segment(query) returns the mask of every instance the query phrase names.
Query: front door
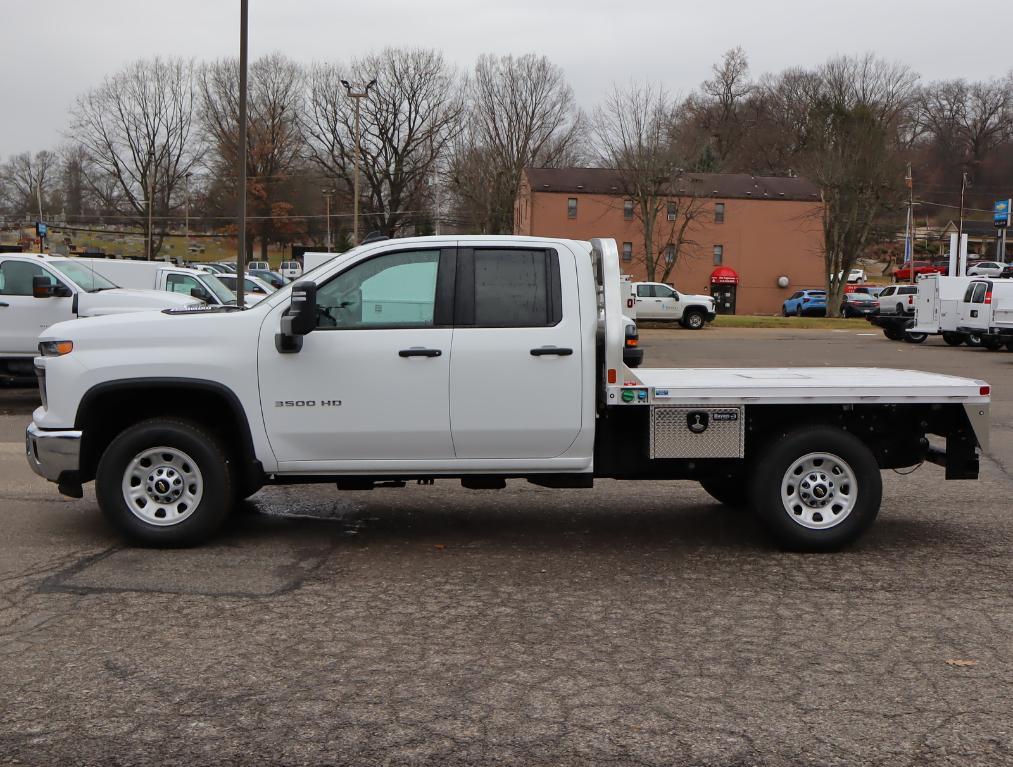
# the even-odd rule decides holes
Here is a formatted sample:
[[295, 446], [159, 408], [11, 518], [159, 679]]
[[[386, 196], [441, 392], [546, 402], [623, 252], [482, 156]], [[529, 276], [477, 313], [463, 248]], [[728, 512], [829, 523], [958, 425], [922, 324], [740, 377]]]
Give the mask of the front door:
[[319, 285], [317, 295], [318, 328], [304, 337], [301, 352], [281, 354], [274, 345], [285, 305], [273, 308], [261, 329], [259, 360], [262, 407], [271, 445], [282, 470], [302, 469], [324, 469], [328, 463], [355, 461], [363, 462], [452, 459], [449, 395], [452, 329], [450, 320], [454, 259], [453, 250], [401, 250], [367, 256]]
[[52, 324], [73, 319], [73, 299], [68, 297], [33, 298], [33, 278], [37, 276], [47, 276], [54, 285], [63, 283], [40, 263], [19, 259], [0, 260], [0, 353], [26, 355], [38, 352], [38, 336]]
[[456, 457], [466, 459], [548, 459], [564, 454], [580, 433], [582, 422], [582, 355], [575, 255], [566, 249], [491, 247], [459, 250], [450, 397], [452, 431]]
[[726, 314], [730, 315], [735, 314], [735, 309], [736, 287], [733, 285], [721, 284], [712, 284], [711, 289], [712, 295], [715, 300], [715, 310], [717, 314]]

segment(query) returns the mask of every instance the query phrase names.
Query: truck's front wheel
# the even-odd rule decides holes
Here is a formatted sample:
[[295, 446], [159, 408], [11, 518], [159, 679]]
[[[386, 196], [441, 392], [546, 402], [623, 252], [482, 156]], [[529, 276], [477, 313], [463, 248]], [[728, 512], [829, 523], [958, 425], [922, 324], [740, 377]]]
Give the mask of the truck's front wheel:
[[194, 424], [174, 419], [151, 419], [132, 426], [113, 439], [100, 460], [96, 475], [96, 495], [103, 513], [128, 538], [142, 544], [168, 547], [192, 545], [204, 541], [216, 531], [230, 511], [233, 500], [232, 480], [228, 458], [216, 438]]
[[857, 539], [875, 519], [881, 502], [882, 482], [879, 467], [871, 451], [852, 434], [832, 427], [807, 427], [788, 432], [768, 446], [752, 472], [751, 487], [757, 511], [773, 533], [786, 548], [799, 551], [827, 551], [839, 549]]
[[697, 310], [688, 310], [682, 319], [682, 323], [687, 329], [698, 330], [704, 327], [706, 320], [704, 314]]

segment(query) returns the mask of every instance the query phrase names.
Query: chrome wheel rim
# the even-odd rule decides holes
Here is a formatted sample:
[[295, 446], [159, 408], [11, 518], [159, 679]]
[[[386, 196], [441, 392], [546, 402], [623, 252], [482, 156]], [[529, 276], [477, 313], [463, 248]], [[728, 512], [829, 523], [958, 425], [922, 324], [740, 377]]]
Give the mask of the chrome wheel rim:
[[782, 503], [787, 514], [797, 525], [814, 530], [824, 530], [837, 526], [847, 518], [853, 510], [858, 498], [858, 486], [854, 472], [848, 464], [838, 456], [827, 453], [811, 453], [801, 457], [791, 464], [783, 478], [781, 488]]
[[695, 313], [690, 315], [688, 322], [689, 326], [693, 329], [699, 329], [703, 324], [703, 320], [701, 316]]
[[195, 461], [184, 452], [176, 448], [162, 446], [145, 450], [135, 456], [128, 464], [123, 474], [122, 485], [123, 498], [132, 514], [147, 524], [158, 526], [170, 526], [178, 524], [194, 513], [203, 495], [203, 477]]

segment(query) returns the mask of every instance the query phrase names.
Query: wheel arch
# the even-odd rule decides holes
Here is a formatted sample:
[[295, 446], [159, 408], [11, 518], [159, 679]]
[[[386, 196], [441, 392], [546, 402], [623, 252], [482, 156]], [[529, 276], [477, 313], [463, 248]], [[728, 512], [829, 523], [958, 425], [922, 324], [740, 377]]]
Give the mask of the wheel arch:
[[112, 440], [125, 429], [141, 421], [156, 417], [172, 417], [193, 420], [214, 432], [229, 451], [239, 471], [237, 480], [250, 494], [263, 484], [263, 469], [256, 455], [249, 420], [238, 396], [229, 387], [216, 382], [174, 377], [153, 377], [119, 380], [97, 384], [88, 390], [80, 401], [75, 418], [75, 428], [83, 433], [80, 463], [80, 482], [93, 480], [101, 456]]

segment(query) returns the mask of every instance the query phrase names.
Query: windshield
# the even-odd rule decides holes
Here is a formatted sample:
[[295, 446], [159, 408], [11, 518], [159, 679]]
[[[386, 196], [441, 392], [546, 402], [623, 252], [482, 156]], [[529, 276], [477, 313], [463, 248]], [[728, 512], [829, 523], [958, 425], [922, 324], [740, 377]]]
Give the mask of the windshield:
[[216, 275], [208, 273], [202, 273], [201, 278], [204, 283], [222, 303], [229, 303], [236, 301], [236, 296]]
[[87, 266], [68, 260], [54, 263], [65, 276], [73, 282], [81, 289], [87, 292], [95, 292], [119, 287]]

